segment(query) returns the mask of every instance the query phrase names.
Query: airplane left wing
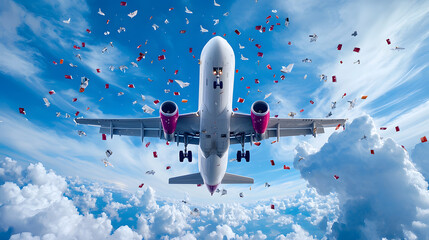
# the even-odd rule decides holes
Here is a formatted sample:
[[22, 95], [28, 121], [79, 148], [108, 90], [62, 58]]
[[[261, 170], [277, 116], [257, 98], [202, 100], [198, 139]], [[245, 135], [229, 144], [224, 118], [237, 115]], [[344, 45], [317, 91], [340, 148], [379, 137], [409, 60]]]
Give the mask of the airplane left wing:
[[[270, 118], [267, 129], [262, 139], [275, 138], [279, 141], [281, 136], [282, 137], [288, 136], [311, 135], [315, 136], [320, 133], [324, 133], [324, 127], [332, 127], [343, 126], [347, 119], [309, 119], [287, 118]], [[234, 113], [231, 119], [231, 133], [230, 144], [240, 144], [243, 137], [244, 137], [246, 143], [255, 141], [255, 132], [252, 123], [251, 114], [246, 114]]]
[[[112, 136], [115, 135], [136, 136], [140, 136], [143, 142], [144, 137], [152, 137], [164, 139], [164, 135], [160, 117], [155, 117], [153, 118], [120, 119], [96, 119], [76, 118], [74, 121], [78, 124], [96, 126], [100, 127], [100, 133]], [[174, 136], [176, 142], [181, 143], [185, 142], [185, 135], [188, 139], [188, 143], [199, 145], [199, 124], [200, 126], [199, 117], [194, 112], [189, 114], [185, 114], [179, 115]]]

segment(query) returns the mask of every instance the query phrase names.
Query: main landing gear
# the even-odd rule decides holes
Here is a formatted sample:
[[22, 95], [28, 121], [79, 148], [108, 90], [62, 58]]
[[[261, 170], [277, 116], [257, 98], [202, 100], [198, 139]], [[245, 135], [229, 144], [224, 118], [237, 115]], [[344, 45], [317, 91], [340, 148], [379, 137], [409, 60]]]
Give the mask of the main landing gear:
[[241, 159], [244, 158], [245, 158], [246, 162], [249, 162], [250, 160], [250, 151], [245, 151], [244, 148], [245, 140], [245, 136], [246, 135], [242, 134], [237, 137], [239, 138], [242, 148], [242, 150], [237, 151], [237, 158], [236, 156], [237, 162], [241, 162]]
[[250, 161], [250, 151], [248, 151], [248, 150], [244, 152], [244, 148], [243, 151], [237, 151], [237, 162], [241, 162], [241, 159], [244, 158], [245, 158], [245, 161], [248, 162]]
[[179, 154], [179, 161], [182, 162], [183, 162], [186, 157], [188, 160], [188, 162], [192, 162], [192, 151], [187, 151], [187, 147], [189, 138], [187, 134], [185, 134], [184, 137], [184, 144], [185, 148], [184, 151], [180, 151]]

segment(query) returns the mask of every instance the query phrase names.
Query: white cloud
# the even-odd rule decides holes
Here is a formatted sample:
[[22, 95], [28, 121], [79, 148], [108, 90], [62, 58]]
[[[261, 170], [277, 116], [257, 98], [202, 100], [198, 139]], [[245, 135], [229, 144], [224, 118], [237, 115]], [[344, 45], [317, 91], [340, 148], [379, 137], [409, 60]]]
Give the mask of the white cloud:
[[425, 143], [421, 143], [417, 144], [412, 152], [411, 158], [412, 160], [415, 164], [417, 168], [422, 174], [429, 183], [429, 145], [426, 141]]
[[295, 224], [292, 227], [294, 231], [294, 232], [287, 234], [286, 236], [282, 235], [279, 236], [275, 239], [278, 240], [314, 240], [313, 236], [312, 236], [299, 225]]
[[[336, 191], [340, 206], [340, 217], [332, 226], [332, 237], [345, 238], [353, 236], [359, 238], [404, 238], [404, 231], [411, 231], [421, 238], [428, 238], [429, 232], [412, 227], [413, 220], [427, 222], [428, 218], [418, 215], [418, 209], [429, 210], [429, 199], [428, 184], [410, 161], [407, 153], [391, 139], [382, 140], [377, 133], [372, 119], [367, 115], [354, 120], [351, 124], [346, 126], [346, 131], [331, 135], [328, 141], [319, 151], [312, 153], [308, 145], [301, 145], [297, 147], [298, 155], [304, 156], [306, 160], [298, 161], [298, 157], [295, 158], [294, 166], [299, 169], [303, 178], [307, 180], [310, 187], [315, 187], [318, 193], [325, 195]], [[371, 148], [375, 151], [374, 155], [370, 154]], [[334, 175], [340, 176], [335, 180]], [[367, 139], [360, 139], [365, 135]]]
[[[15, 235], [14, 238], [30, 239], [31, 237], [36, 238], [39, 236], [45, 239], [84, 239], [90, 236], [94, 239], [106, 239], [110, 234], [113, 228], [110, 221], [105, 213], [96, 218], [92, 214], [80, 215], [71, 200], [64, 196], [67, 186], [65, 179], [57, 175], [52, 171], [46, 171], [42, 164], [31, 164], [25, 169], [23, 179], [27, 183], [21, 187], [13, 182], [7, 182], [0, 186], [0, 225], [4, 231], [13, 228], [12, 233], [23, 233], [20, 235]], [[115, 239], [126, 236], [127, 240], [129, 236], [138, 237], [138, 234], [132, 232], [128, 227], [116, 229], [114, 235]], [[1, 166], [5, 171], [9, 171], [14, 165], [10, 164]], [[31, 234], [25, 233], [26, 232], [31, 232]]]

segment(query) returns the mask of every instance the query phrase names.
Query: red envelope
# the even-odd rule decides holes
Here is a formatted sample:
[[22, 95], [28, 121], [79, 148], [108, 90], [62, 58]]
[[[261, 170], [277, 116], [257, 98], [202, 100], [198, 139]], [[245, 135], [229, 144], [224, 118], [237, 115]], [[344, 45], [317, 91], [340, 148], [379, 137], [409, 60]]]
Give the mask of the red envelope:
[[337, 49], [337, 50], [341, 50], [342, 48], [342, 44], [338, 44]]
[[49, 93], [51, 95], [55, 94], [55, 91], [54, 90], [50, 90]]
[[90, 33], [91, 33], [91, 30], [90, 29], [86, 29], [87, 32]]
[[259, 142], [255, 142], [254, 145], [259, 146], [262, 144]]
[[370, 150], [371, 154], [375, 154], [374, 150]]
[[96, 69], [97, 73], [100, 73], [101, 72], [100, 69]]
[[239, 97], [237, 102], [242, 103], [246, 100], [244, 99]]
[[142, 188], [144, 185], [144, 183], [143, 183], [139, 185], [139, 188]]
[[314, 104], [314, 101], [310, 100], [310, 103], [313, 104]]
[[334, 176], [335, 179], [339, 179], [339, 176], [335, 175]]
[[75, 116], [78, 116], [80, 112], [78, 110], [75, 114]]
[[158, 158], [157, 152], [155, 150], [153, 153], [153, 157], [156, 158]]
[[390, 45], [391, 43], [390, 39], [386, 39], [387, 44]]
[[186, 33], [186, 30], [180, 30], [180, 34], [182, 34]]
[[399, 126], [396, 126], [395, 128], [396, 132], [399, 132], [400, 130]]
[[355, 47], [353, 50], [355, 52], [359, 53], [360, 52], [360, 48]]
[[177, 75], [178, 74], [178, 70], [175, 70], [174, 74]]
[[107, 139], [106, 134], [102, 134], [102, 140], [106, 140]]
[[159, 100], [155, 100], [154, 103], [154, 104], [158, 104], [160, 101]]
[[72, 102], [76, 102], [77, 100], [77, 98], [73, 98], [72, 101]]
[[270, 208], [272, 209], [276, 209], [275, 208], [274, 204], [271, 204]]
[[19, 108], [19, 113], [22, 114], [26, 115], [26, 113], [24, 109], [25, 108]]
[[159, 55], [158, 58], [159, 61], [162, 60], [166, 59], [165, 55]]
[[120, 4], [122, 6], [127, 6], [127, 2], [123, 1], [121, 1]]
[[388, 128], [384, 127], [380, 127], [380, 130], [386, 130]]
[[105, 84], [105, 88], [108, 89], [109, 88], [109, 84]]
[[266, 67], [268, 68], [266, 69], [272, 70], [272, 68], [269, 63]]
[[275, 164], [274, 160], [270, 160], [271, 165], [274, 166]]
[[189, 53], [192, 53], [193, 49], [194, 48], [189, 48]]
[[259, 57], [263, 57], [263, 53], [262, 52], [258, 52], [257, 55]]
[[86, 46], [85, 42], [82, 42], [82, 47], [85, 47]]
[[285, 165], [284, 164], [284, 169], [289, 170], [290, 170], [290, 167]]
[[427, 142], [427, 140], [426, 136], [421, 137], [420, 139], [422, 143]]
[[240, 31], [236, 29], [235, 32], [238, 36], [239, 35], [242, 33]]
[[304, 109], [301, 109], [300, 111], [301, 113], [304, 112]]
[[271, 25], [269, 29], [269, 31], [272, 31], [274, 27], [274, 25]]
[[65, 75], [65, 78], [68, 79], [72, 79], [72, 76], [70, 75]]
[[261, 45], [259, 44], [255, 44], [255, 45], [259, 50], [261, 47]]
[[171, 166], [167, 166], [166, 169], [167, 170], [171, 169]]
[[336, 76], [332, 76], [332, 82], [337, 82]]
[[128, 88], [135, 88], [134, 84], [128, 84]]
[[256, 26], [255, 29], [259, 31], [261, 30], [262, 26], [260, 25], [258, 26]]
[[258, 84], [259, 83], [259, 79], [255, 79], [255, 83]]

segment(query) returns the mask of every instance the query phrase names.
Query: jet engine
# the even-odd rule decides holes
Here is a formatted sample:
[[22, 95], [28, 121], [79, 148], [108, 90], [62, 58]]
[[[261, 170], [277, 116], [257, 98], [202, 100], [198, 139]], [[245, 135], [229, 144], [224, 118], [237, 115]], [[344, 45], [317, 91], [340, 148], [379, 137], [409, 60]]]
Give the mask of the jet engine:
[[178, 107], [177, 104], [171, 101], [166, 101], [161, 104], [160, 109], [160, 117], [162, 126], [164, 133], [164, 138], [168, 141], [174, 141], [174, 133], [176, 129], [177, 121], [179, 117]]
[[269, 105], [266, 102], [262, 101], [257, 101], [252, 104], [251, 109], [251, 116], [252, 124], [256, 134], [256, 140], [259, 141], [266, 138], [265, 135], [266, 129], [267, 129], [270, 117]]

